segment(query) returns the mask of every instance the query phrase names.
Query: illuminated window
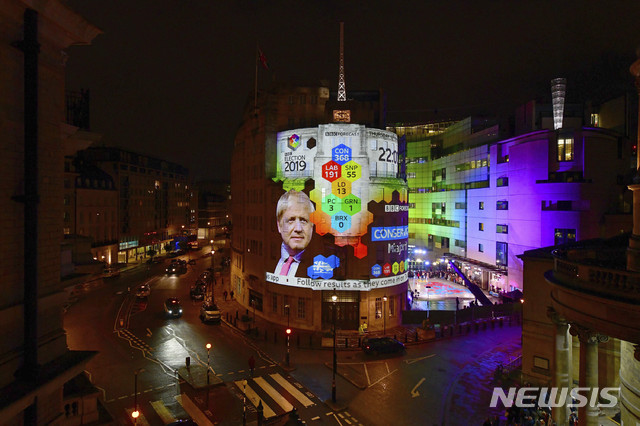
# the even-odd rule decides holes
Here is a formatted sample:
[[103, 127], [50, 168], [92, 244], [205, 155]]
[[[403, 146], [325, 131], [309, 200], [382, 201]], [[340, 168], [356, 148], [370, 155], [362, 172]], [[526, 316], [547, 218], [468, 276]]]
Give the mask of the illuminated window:
[[509, 184], [509, 178], [507, 177], [502, 177], [497, 179], [496, 184], [497, 187], [501, 187], [508, 186]]
[[501, 200], [496, 202], [496, 210], [508, 210], [508, 201], [506, 200]]
[[574, 148], [573, 137], [567, 138], [559, 138], [557, 144], [558, 155], [557, 157], [558, 161], [572, 161], [574, 157]]
[[379, 297], [375, 299], [375, 318], [382, 318], [382, 298]]
[[496, 264], [503, 266], [508, 266], [508, 243], [502, 242], [496, 242]]
[[508, 225], [503, 224], [500, 224], [496, 225], [496, 232], [498, 233], [507, 234], [508, 232]]
[[556, 228], [554, 232], [554, 245], [558, 245], [570, 243], [576, 241], [576, 230], [572, 229]]
[[479, 210], [484, 210], [484, 202], [480, 201], [482, 202], [479, 202]]
[[479, 223], [479, 231], [484, 231], [484, 223]]
[[595, 113], [592, 113], [591, 116], [591, 125], [594, 127], [599, 127], [599, 114]]

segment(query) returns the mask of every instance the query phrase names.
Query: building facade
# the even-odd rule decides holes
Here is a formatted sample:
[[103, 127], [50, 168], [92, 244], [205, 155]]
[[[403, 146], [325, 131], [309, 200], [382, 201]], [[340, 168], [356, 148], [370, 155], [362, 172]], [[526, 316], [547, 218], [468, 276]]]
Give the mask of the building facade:
[[98, 419], [95, 395], [75, 402], [81, 411], [65, 411], [65, 384], [81, 373], [94, 353], [68, 350], [61, 310], [67, 298], [61, 283], [61, 246], [63, 238], [64, 199], [64, 118], [66, 49], [73, 44], [89, 44], [100, 31], [59, 1], [14, 1], [4, 2], [0, 12], [0, 25], [3, 29], [0, 46], [3, 65], [0, 69], [1, 114], [0, 121], [4, 132], [1, 145], [3, 177], [0, 218], [5, 227], [0, 256], [7, 265], [1, 286], [3, 296], [0, 305], [0, 333], [3, 337], [0, 347], [0, 389], [3, 396], [0, 403], [0, 417], [3, 423], [15, 425], [89, 423]]
[[122, 263], [136, 262], [144, 258], [149, 250], [154, 250], [158, 253], [163, 252], [166, 244], [172, 244], [174, 249], [178, 249], [178, 241], [197, 235], [197, 191], [191, 184], [188, 169], [180, 165], [152, 157], [112, 147], [90, 147], [78, 153], [77, 161], [87, 167], [95, 166], [111, 176], [118, 192], [118, 230], [119, 246], [117, 262]]
[[[505, 140], [497, 125], [469, 118], [453, 124], [439, 135], [412, 136], [408, 137], [407, 180], [409, 185], [411, 266], [420, 269], [426, 266], [417, 261], [437, 262], [444, 257], [455, 260], [470, 279], [486, 290], [505, 292], [522, 289], [522, 263], [517, 256], [527, 250], [565, 242], [613, 235], [631, 229], [631, 193], [625, 190], [630, 178], [632, 148], [628, 136], [608, 129], [582, 126], [535, 130]], [[576, 125], [582, 122], [565, 119], [565, 125]], [[551, 120], [543, 121], [543, 125], [552, 124]]]
[[[397, 136], [384, 130], [384, 98], [381, 92], [352, 92], [349, 100], [338, 103], [325, 87], [295, 87], [279, 86], [260, 94], [257, 105], [249, 105], [236, 137], [232, 163], [232, 208], [234, 228], [231, 249], [231, 287], [239, 301], [249, 309], [271, 321], [309, 330], [325, 330], [331, 328], [334, 317], [338, 328], [356, 329], [363, 323], [380, 330], [400, 323], [407, 292], [405, 261], [406, 237], [377, 244], [370, 237], [372, 227], [395, 227], [407, 231], [406, 186], [398, 177], [399, 150]], [[310, 267], [318, 267], [322, 262], [324, 273], [305, 268], [299, 279], [282, 278], [277, 272], [283, 243], [278, 230], [276, 207], [281, 196], [291, 188], [309, 195], [315, 207], [311, 217], [315, 231], [306, 252], [316, 254]], [[376, 150], [383, 147], [385, 138], [388, 142], [390, 165], [380, 166], [372, 160], [374, 141], [377, 160], [382, 154]], [[389, 277], [393, 284], [370, 287], [382, 277]], [[337, 153], [341, 144], [347, 146], [349, 160]], [[342, 207], [358, 210], [357, 214], [346, 214]], [[385, 211], [384, 204], [399, 208], [393, 212]], [[364, 187], [379, 188], [363, 196]], [[332, 172], [341, 173], [344, 167], [344, 177], [330, 176]], [[392, 256], [383, 247], [398, 249]], [[354, 172], [352, 180], [346, 178], [348, 172]], [[333, 215], [332, 207], [343, 213]], [[357, 229], [352, 233], [338, 230]]]

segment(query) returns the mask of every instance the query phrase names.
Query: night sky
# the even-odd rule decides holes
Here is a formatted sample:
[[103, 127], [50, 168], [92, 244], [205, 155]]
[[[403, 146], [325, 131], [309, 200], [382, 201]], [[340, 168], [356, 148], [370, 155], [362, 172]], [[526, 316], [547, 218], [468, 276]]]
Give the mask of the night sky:
[[567, 76], [569, 101], [621, 88], [634, 88], [628, 69], [640, 44], [640, 1], [502, 1], [423, 1], [239, 0], [70, 0], [69, 6], [103, 31], [90, 46], [71, 47], [67, 69], [67, 89], [91, 89], [91, 131], [103, 134], [103, 143], [169, 160], [188, 167], [194, 179], [229, 178], [233, 138], [241, 119], [244, 104], [253, 97], [256, 49], [258, 43], [269, 62], [269, 70], [259, 69], [259, 87], [266, 87], [273, 80], [304, 85], [317, 85], [324, 80], [334, 92], [337, 88], [339, 52], [339, 21], [345, 22], [345, 65], [347, 90], [383, 89], [387, 95], [388, 124], [464, 118], [472, 113], [490, 115], [508, 112], [528, 100], [550, 101], [549, 79]]

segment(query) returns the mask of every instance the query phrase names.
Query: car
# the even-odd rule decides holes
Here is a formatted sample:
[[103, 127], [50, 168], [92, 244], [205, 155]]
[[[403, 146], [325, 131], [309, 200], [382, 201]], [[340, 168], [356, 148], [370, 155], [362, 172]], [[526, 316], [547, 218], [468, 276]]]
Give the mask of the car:
[[209, 283], [213, 282], [213, 275], [210, 271], [206, 270], [199, 276], [199, 280]]
[[103, 277], [107, 278], [110, 277], [116, 277], [120, 275], [120, 272], [117, 268], [113, 267], [105, 267], [103, 271]]
[[167, 299], [164, 304], [164, 308], [167, 315], [174, 318], [181, 317], [183, 312], [181, 304], [178, 298], [173, 297]]
[[367, 354], [371, 354], [375, 355], [383, 353], [402, 353], [406, 350], [405, 345], [401, 342], [393, 338], [389, 337], [381, 337], [377, 338], [368, 338], [364, 339], [362, 343], [362, 347], [363, 351]]
[[215, 303], [211, 300], [206, 300], [202, 305], [200, 311], [200, 318], [202, 322], [210, 322], [208, 321], [219, 323], [221, 322], [221, 313], [219, 309]]
[[149, 297], [151, 290], [149, 285], [147, 284], [141, 284], [136, 290], [136, 297], [139, 298], [145, 298]]
[[195, 265], [196, 263], [196, 259], [189, 259], [188, 262], [189, 265]]
[[203, 300], [205, 296], [206, 290], [206, 284], [202, 282], [197, 282], [191, 287], [190, 291], [190, 295], [192, 299], [197, 300]]
[[166, 269], [166, 273], [170, 275], [171, 274], [178, 274], [180, 271], [180, 266], [177, 262], [175, 263], [171, 263]]

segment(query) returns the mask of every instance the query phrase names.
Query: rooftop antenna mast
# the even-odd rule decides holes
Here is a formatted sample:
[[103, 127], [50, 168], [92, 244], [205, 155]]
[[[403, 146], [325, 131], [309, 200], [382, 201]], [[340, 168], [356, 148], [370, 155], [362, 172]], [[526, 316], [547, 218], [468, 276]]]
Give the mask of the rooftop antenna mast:
[[337, 100], [340, 101], [346, 101], [346, 86], [345, 82], [344, 59], [344, 45], [343, 41], [344, 37], [344, 23], [340, 21], [340, 49], [339, 72], [339, 80]]

